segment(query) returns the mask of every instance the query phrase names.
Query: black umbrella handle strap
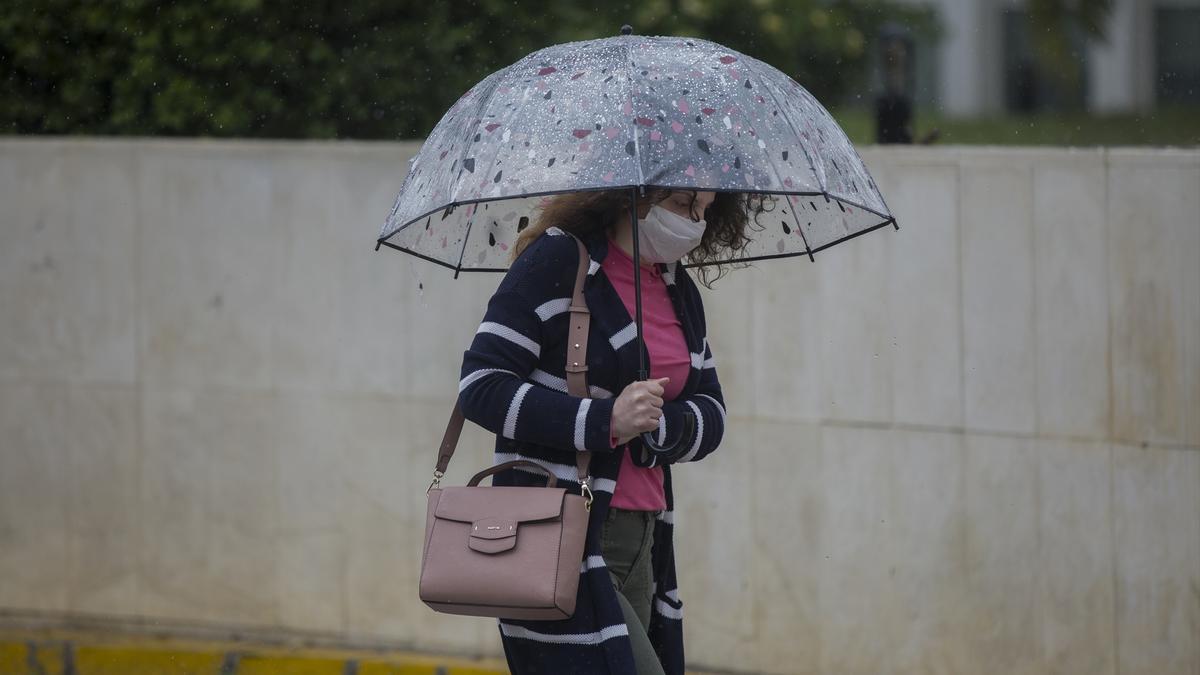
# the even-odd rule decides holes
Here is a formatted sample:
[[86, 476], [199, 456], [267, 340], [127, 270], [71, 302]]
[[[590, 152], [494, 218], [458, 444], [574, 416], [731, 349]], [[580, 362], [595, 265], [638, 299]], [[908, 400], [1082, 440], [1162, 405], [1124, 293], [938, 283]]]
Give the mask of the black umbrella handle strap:
[[[589, 395], [586, 377], [588, 336], [590, 324], [590, 313], [582, 291], [591, 260], [585, 245], [572, 234], [579, 248], [579, 261], [573, 294], [569, 308], [570, 319], [567, 348], [566, 377], [569, 394], [587, 399]], [[440, 478], [445, 472], [457, 446], [465, 419], [457, 400], [446, 428], [439, 450], [435, 473], [435, 478]], [[587, 481], [590, 462], [590, 451], [577, 451], [576, 463], [580, 482]]]

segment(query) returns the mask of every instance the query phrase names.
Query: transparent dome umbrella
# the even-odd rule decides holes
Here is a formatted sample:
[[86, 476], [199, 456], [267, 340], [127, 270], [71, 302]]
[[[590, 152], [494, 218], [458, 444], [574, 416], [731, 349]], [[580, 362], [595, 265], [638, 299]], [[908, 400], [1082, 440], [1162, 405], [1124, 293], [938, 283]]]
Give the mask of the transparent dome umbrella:
[[[626, 25], [619, 36], [555, 45], [537, 51], [481, 80], [449, 108], [414, 158], [376, 244], [406, 252], [459, 271], [505, 272], [512, 244], [551, 195], [582, 191], [627, 189], [633, 198], [651, 188], [774, 194], [775, 207], [747, 224], [749, 243], [732, 257], [703, 263], [738, 262], [814, 254], [836, 244], [888, 225], [899, 228], [859, 155], [827, 110], [802, 86], [776, 68], [713, 42], [695, 38], [638, 36]], [[643, 341], [639, 265], [634, 265], [637, 339]], [[638, 259], [638, 220], [630, 198], [634, 259]], [[642, 346], [638, 377], [647, 379]]]

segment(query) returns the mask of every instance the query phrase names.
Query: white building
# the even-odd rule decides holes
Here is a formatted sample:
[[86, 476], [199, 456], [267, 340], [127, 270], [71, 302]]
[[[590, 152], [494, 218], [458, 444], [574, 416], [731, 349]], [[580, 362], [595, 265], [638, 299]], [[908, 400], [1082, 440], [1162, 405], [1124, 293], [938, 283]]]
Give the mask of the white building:
[[[1079, 59], [1083, 74], [1082, 103], [1093, 112], [1145, 111], [1169, 103], [1200, 103], [1200, 0], [1114, 0], [1105, 42], [1080, 39]], [[1031, 56], [1025, 34], [1024, 0], [903, 0], [909, 4], [933, 7], [938, 13], [945, 33], [934, 54], [924, 65], [918, 53], [918, 103], [938, 105], [946, 114], [964, 116], [984, 115], [1018, 110], [1038, 94], [1022, 87], [1022, 64]]]

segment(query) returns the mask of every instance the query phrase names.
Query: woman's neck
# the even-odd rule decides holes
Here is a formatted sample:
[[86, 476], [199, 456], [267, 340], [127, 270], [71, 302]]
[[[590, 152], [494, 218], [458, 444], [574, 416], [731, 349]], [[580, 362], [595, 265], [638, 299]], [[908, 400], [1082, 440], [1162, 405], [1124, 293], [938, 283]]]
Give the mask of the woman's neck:
[[[616, 244], [621, 250], [627, 254], [629, 258], [633, 259], [633, 229], [628, 214], [623, 214], [615, 222], [612, 238]], [[647, 260], [643, 257], [641, 260], [642, 265], [649, 267], [653, 267], [653, 262]]]

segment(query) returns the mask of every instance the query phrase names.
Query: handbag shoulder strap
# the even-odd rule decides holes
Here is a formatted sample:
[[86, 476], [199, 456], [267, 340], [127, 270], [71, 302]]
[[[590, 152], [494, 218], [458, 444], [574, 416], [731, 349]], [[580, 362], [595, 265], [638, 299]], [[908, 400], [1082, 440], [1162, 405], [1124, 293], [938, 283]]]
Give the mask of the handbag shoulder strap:
[[[586, 378], [587, 364], [586, 356], [591, 315], [582, 291], [590, 265], [590, 256], [583, 242], [573, 235], [579, 250], [579, 260], [573, 293], [569, 307], [569, 325], [566, 366], [566, 377], [569, 394], [586, 399], [589, 395]], [[435, 471], [435, 482], [444, 474], [457, 446], [465, 419], [457, 400], [440, 445]], [[584, 481], [588, 476], [590, 461], [590, 451], [577, 451], [576, 463], [579, 480]]]
[[[590, 313], [583, 294], [583, 288], [590, 266], [591, 258], [581, 239], [575, 238], [579, 251], [579, 263], [571, 302], [569, 306], [569, 326], [565, 372], [569, 394], [582, 398], [589, 398], [589, 389], [586, 380], [588, 336], [590, 324]], [[587, 482], [591, 451], [577, 451], [576, 455], [577, 477], [581, 484]]]

